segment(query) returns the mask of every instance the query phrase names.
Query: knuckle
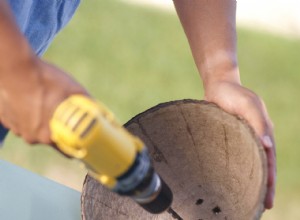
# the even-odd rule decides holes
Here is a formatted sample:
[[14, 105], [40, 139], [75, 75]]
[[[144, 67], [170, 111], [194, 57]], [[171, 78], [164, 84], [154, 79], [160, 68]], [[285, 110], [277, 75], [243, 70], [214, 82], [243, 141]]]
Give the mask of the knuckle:
[[26, 142], [27, 143], [31, 145], [36, 144], [38, 143], [37, 139], [30, 135], [23, 135], [22, 137]]
[[254, 93], [250, 93], [248, 96], [244, 97], [244, 101], [247, 106], [260, 105], [262, 105], [262, 100]]
[[[50, 134], [49, 128], [48, 130], [45, 126], [34, 129], [30, 129], [30, 131], [24, 132], [21, 132], [21, 136], [27, 143], [32, 145], [35, 144], [44, 144], [48, 145], [52, 144]], [[22, 130], [24, 131], [24, 129]]]
[[37, 132], [39, 142], [43, 144], [50, 145], [52, 144], [51, 138], [51, 134], [49, 126], [46, 125], [48, 124], [43, 123], [41, 127], [40, 125], [39, 128], [38, 127], [36, 134]]
[[51, 139], [48, 131], [44, 130], [45, 131], [40, 132], [39, 139], [40, 143], [48, 145], [51, 145], [52, 144], [52, 140]]

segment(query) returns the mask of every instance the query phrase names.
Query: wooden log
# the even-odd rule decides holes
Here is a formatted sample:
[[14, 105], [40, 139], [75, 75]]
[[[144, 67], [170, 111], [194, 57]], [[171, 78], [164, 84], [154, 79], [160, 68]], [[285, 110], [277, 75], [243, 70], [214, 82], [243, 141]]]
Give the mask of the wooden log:
[[182, 100], [161, 104], [138, 115], [126, 123], [125, 127], [138, 136], [144, 141], [148, 148], [155, 168], [172, 190], [174, 195], [174, 199], [171, 207], [168, 211], [158, 215], [152, 215], [146, 212], [129, 198], [121, 197], [107, 190], [88, 175], [83, 185], [82, 200], [82, 216], [84, 220], [169, 220], [179, 219], [190, 220], [253, 220], [260, 219], [263, 209], [263, 202], [266, 190], [266, 181], [267, 171], [265, 154], [263, 148], [251, 128], [242, 120], [223, 111], [215, 105], [204, 101]]

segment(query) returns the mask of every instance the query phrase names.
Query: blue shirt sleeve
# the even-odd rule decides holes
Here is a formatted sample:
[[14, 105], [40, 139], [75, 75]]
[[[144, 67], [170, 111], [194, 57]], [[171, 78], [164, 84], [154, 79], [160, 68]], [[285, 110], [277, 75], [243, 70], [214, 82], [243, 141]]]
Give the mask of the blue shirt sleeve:
[[[44, 53], [50, 44], [53, 40], [56, 34], [67, 24], [72, 17], [78, 6], [81, 0], [8, 0], [11, 9], [19, 28], [26, 38], [37, 55], [40, 56]], [[8, 132], [9, 131], [0, 124], [0, 145], [5, 138], [5, 137]]]
[[8, 0], [17, 23], [21, 31], [25, 36], [28, 40], [31, 46], [37, 55], [42, 55], [52, 41], [55, 36], [69, 21], [72, 17], [80, 2], [80, 0]]

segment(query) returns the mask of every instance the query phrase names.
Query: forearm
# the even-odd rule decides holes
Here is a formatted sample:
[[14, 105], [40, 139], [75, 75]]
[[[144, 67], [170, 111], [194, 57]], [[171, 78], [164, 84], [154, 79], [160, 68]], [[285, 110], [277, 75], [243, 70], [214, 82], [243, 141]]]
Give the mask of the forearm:
[[[11, 13], [10, 9], [8, 5], [5, 1], [0, 1], [0, 43], [1, 41], [0, 48], [0, 82], [3, 86], [3, 83], [11, 78], [12, 74], [17, 74], [21, 72], [17, 71], [13, 71], [14, 69], [22, 67], [25, 71], [32, 63], [35, 57], [27, 41], [18, 28]], [[7, 73], [10, 72], [10, 74]]]
[[205, 87], [213, 81], [220, 80], [235, 82], [240, 83], [238, 67], [237, 66], [236, 43], [235, 13], [236, 9], [236, 0], [174, 0], [175, 6], [183, 27], [187, 36], [193, 55], [194, 59], [203, 81]]

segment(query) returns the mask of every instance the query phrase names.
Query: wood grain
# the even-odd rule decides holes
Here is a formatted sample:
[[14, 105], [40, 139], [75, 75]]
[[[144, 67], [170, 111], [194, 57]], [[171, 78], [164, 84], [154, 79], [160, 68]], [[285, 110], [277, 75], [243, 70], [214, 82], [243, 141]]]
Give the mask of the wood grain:
[[181, 219], [188, 220], [253, 220], [260, 219], [263, 209], [263, 202], [266, 189], [266, 160], [264, 150], [251, 128], [242, 120], [223, 111], [215, 105], [204, 101], [186, 100], [181, 100], [158, 105], [138, 115], [125, 124], [125, 127], [144, 141], [148, 148], [155, 168], [172, 190], [174, 195], [172, 206], [173, 214], [171, 210], [158, 215], [149, 214], [128, 198], [120, 197], [104, 188], [88, 175], [83, 185], [82, 200], [82, 219], [87, 220], [167, 220]]

